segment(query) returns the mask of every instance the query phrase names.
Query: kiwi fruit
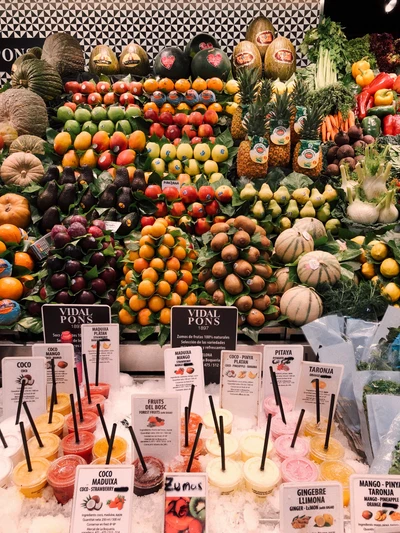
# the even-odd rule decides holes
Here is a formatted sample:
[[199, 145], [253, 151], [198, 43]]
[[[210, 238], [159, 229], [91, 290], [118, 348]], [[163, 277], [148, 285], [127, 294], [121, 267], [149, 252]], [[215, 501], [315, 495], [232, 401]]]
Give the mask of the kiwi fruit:
[[240, 278], [234, 274], [230, 274], [225, 278], [224, 283], [224, 287], [227, 292], [232, 295], [236, 295], [240, 294], [243, 290], [243, 284]]
[[222, 260], [228, 262], [232, 262], [237, 260], [239, 256], [239, 252], [237, 248], [234, 244], [229, 244], [222, 249], [221, 256]]
[[255, 231], [256, 227], [256, 223], [249, 218], [245, 216], [242, 215], [235, 218], [234, 224], [235, 228], [245, 230], [249, 235], [253, 235]]
[[254, 233], [260, 233], [258, 234], [266, 236], [266, 230], [260, 226], [258, 225], [256, 225], [256, 228]]
[[228, 273], [227, 267], [225, 265], [222, 261], [219, 261], [213, 265], [212, 270], [212, 274], [215, 278], [220, 279], [225, 277]]
[[260, 251], [256, 248], [252, 246], [245, 252], [244, 257], [251, 263], [257, 263], [260, 257]]
[[246, 315], [243, 315], [239, 314], [238, 317], [238, 325], [239, 327], [245, 324], [246, 323], [246, 319], [247, 319]]
[[219, 305], [225, 305], [225, 298], [224, 293], [220, 290], [219, 289], [214, 292], [212, 297], [213, 299], [214, 304]]
[[272, 283], [268, 283], [267, 288], [267, 294], [271, 296], [272, 295], [276, 295], [274, 294], [278, 293], [278, 284], [275, 282], [270, 282]]
[[246, 248], [250, 243], [250, 236], [247, 232], [243, 230], [238, 230], [234, 235], [232, 241], [234, 245], [240, 248]]
[[254, 308], [258, 309], [258, 310], [263, 312], [264, 311], [271, 305], [271, 300], [269, 296], [265, 295], [253, 300], [255, 301], [252, 303], [254, 304]]
[[205, 289], [207, 293], [211, 295], [219, 288], [219, 284], [215, 279], [211, 278], [205, 282]]
[[269, 248], [271, 245], [271, 241], [266, 236], [262, 235], [261, 234], [260, 240], [261, 238], [260, 246], [263, 248]]
[[246, 295], [242, 296], [241, 296], [235, 301], [234, 306], [238, 308], [239, 312], [240, 312], [244, 313], [249, 311], [253, 306], [253, 301], [251, 297]]
[[265, 315], [265, 319], [268, 320], [275, 320], [279, 317], [281, 313], [279, 308], [276, 308], [276, 311]]
[[229, 242], [229, 236], [225, 233], [218, 233], [218, 234], [214, 236], [210, 244], [211, 249], [215, 252], [218, 252], [222, 250], [224, 246], [228, 244]]
[[265, 286], [265, 281], [261, 276], [257, 275], [255, 275], [255, 276], [247, 280], [246, 283], [250, 289], [250, 292], [255, 293], [257, 293], [263, 290]]
[[212, 225], [210, 229], [211, 234], [215, 235], [221, 233], [227, 233], [227, 232], [230, 228], [230, 227], [227, 223], [221, 222], [220, 222]]
[[211, 269], [207, 268], [204, 268], [199, 272], [198, 277], [199, 282], [204, 283], [209, 279], [212, 275]]
[[255, 264], [254, 267], [256, 275], [257, 274], [263, 278], [268, 279], [272, 276], [273, 272], [272, 268], [268, 265], [259, 264]]
[[265, 316], [258, 309], [252, 308], [254, 309], [251, 309], [247, 316], [247, 321], [250, 326], [257, 327], [261, 327], [265, 322]]
[[247, 261], [243, 259], [240, 259], [234, 263], [233, 268], [234, 272], [239, 276], [245, 278], [251, 275], [253, 271], [253, 266]]

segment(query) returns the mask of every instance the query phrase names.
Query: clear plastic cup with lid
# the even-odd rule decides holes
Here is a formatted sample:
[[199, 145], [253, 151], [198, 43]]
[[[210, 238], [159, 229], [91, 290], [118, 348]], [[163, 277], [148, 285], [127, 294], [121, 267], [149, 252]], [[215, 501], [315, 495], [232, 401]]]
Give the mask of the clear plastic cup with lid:
[[40, 435], [43, 446], [44, 447], [40, 447], [36, 437], [32, 437], [28, 442], [28, 446], [31, 457], [43, 457], [50, 462], [54, 461], [58, 456], [59, 451], [61, 442], [60, 438], [56, 435], [51, 433], [44, 433]]
[[275, 463], [269, 459], [266, 459], [264, 469], [265, 470], [261, 470], [261, 457], [254, 457], [244, 462], [243, 471], [247, 489], [251, 492], [258, 498], [262, 499], [272, 492], [279, 483], [281, 478], [279, 469]]
[[[77, 417], [78, 431], [88, 431], [92, 433], [96, 432], [97, 424], [99, 418], [97, 414], [91, 411], [83, 411], [83, 420], [81, 423], [79, 415], [79, 410], [77, 413]], [[70, 414], [65, 418], [66, 426], [67, 424], [68, 433], [74, 433], [74, 424], [72, 414]]]
[[296, 457], [292, 458], [289, 458], [283, 461], [281, 465], [281, 471], [282, 479], [283, 483], [292, 482], [300, 483], [305, 482], [313, 482], [318, 480], [319, 472], [317, 465], [313, 462], [303, 457]]
[[[280, 409], [278, 404], [276, 404], [274, 394], [269, 396], [265, 397], [263, 404], [265, 415], [267, 417], [269, 413], [273, 416], [280, 414]], [[281, 396], [283, 407], [285, 413], [293, 411], [293, 404], [287, 397]]]
[[145, 496], [159, 491], [163, 485], [165, 468], [164, 464], [160, 459], [150, 456], [144, 456], [144, 460], [146, 467], [146, 472], [145, 472], [139, 459], [136, 459], [133, 464], [135, 468], [134, 493], [138, 496]]
[[[220, 416], [223, 416], [224, 428], [224, 433], [230, 433], [232, 429], [233, 415], [230, 410], [219, 408], [215, 409], [218, 422]], [[215, 431], [214, 419], [211, 410], [203, 415], [203, 423], [206, 428]]]
[[60, 457], [51, 464], [47, 474], [47, 478], [49, 485], [53, 488], [54, 494], [58, 502], [64, 505], [73, 498], [74, 491], [76, 470], [78, 466], [87, 464], [84, 458], [80, 456], [71, 454]]
[[[122, 437], [116, 435], [114, 440], [112, 452], [111, 456], [123, 463], [125, 462], [128, 445], [127, 441]], [[108, 444], [107, 439], [104, 437], [95, 442], [93, 449], [93, 457], [96, 458], [106, 456], [108, 451]]]
[[27, 462], [24, 460], [17, 464], [14, 469], [12, 474], [13, 482], [24, 496], [28, 498], [34, 498], [41, 497], [43, 489], [47, 484], [47, 473], [51, 463], [44, 458], [40, 457], [31, 458], [31, 463], [32, 469], [29, 473]]
[[21, 436], [17, 433], [7, 433], [3, 435], [7, 444], [5, 449], [0, 441], [0, 457], [7, 457], [11, 459], [14, 466], [23, 460], [24, 456]]
[[[72, 412], [71, 411], [70, 399], [68, 394], [66, 393], [57, 393], [57, 403], [54, 404], [53, 412], [61, 413], [64, 417], [65, 416]], [[47, 410], [50, 411], [51, 397], [47, 397]]]
[[319, 464], [325, 461], [332, 460], [341, 460], [344, 456], [345, 450], [341, 443], [335, 438], [331, 437], [329, 441], [329, 445], [327, 449], [325, 449], [325, 436], [316, 436], [311, 438], [310, 443], [310, 459]]
[[321, 480], [326, 481], [337, 481], [342, 484], [343, 490], [343, 506], [346, 507], [349, 505], [350, 501], [350, 476], [355, 474], [355, 470], [351, 466], [347, 464], [343, 461], [337, 460], [328, 460], [320, 464], [320, 474]]
[[14, 466], [12, 461], [10, 457], [2, 456], [0, 456], [0, 488], [5, 488], [9, 485]]
[[230, 458], [226, 458], [225, 463], [225, 471], [222, 470], [221, 458], [217, 457], [209, 461], [206, 468], [209, 483], [220, 490], [221, 494], [229, 494], [238, 489], [242, 479], [242, 470], [238, 463]]
[[53, 433], [61, 438], [62, 438], [64, 427], [65, 419], [64, 415], [59, 413], [53, 412], [53, 416], [51, 424], [48, 421], [49, 417], [49, 413], [45, 413], [37, 417], [34, 421], [37, 428], [39, 434], [48, 433]]
[[[300, 412], [296, 411], [285, 413], [286, 424], [284, 423], [280, 414], [275, 415], [272, 419], [271, 424], [271, 429], [272, 437], [275, 439], [282, 435], [293, 435], [295, 431], [299, 417]], [[299, 434], [302, 434], [302, 429], [301, 427]]]
[[[90, 463], [93, 465], [106, 465], [106, 461], [107, 457], [106, 456], [102, 456], [95, 459]], [[122, 463], [117, 459], [111, 456], [109, 464], [112, 465], [118, 465]]]
[[79, 434], [79, 443], [76, 442], [75, 435], [74, 433], [70, 433], [62, 439], [61, 444], [64, 455], [79, 455], [85, 460], [87, 464], [90, 464], [93, 458], [92, 453], [95, 441], [95, 437], [94, 434], [86, 431], [80, 431]]
[[291, 446], [293, 438], [293, 435], [281, 435], [276, 439], [274, 444], [277, 455], [279, 456], [282, 461], [290, 457], [306, 457], [309, 452], [309, 443], [307, 439], [298, 436], [295, 443], [294, 447]]
[[[239, 441], [239, 446], [241, 453], [241, 460], [244, 462], [253, 457], [261, 457], [263, 451], [265, 434], [260, 432], [254, 431], [249, 431], [242, 435]], [[274, 444], [271, 438], [268, 442], [267, 458], [271, 454], [274, 448]]]
[[[225, 457], [234, 458], [239, 450], [239, 444], [237, 439], [230, 434], [226, 434], [224, 438], [225, 450]], [[218, 436], [216, 434], [210, 438], [206, 440], [206, 452], [215, 457], [221, 457], [221, 448], [218, 440]]]

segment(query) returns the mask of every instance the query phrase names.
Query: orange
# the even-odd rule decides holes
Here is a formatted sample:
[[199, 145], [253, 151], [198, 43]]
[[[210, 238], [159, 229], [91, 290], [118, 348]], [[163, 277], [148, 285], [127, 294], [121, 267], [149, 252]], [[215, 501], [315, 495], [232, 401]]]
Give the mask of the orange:
[[189, 258], [192, 259], [196, 259], [197, 257], [197, 252], [195, 250], [191, 250], [188, 255]]
[[129, 284], [132, 282], [134, 274], [133, 270], [129, 270], [125, 276], [125, 281], [128, 285]]
[[157, 252], [158, 256], [165, 258], [166, 258], [170, 257], [171, 253], [170, 249], [166, 246], [162, 244], [162, 245], [159, 246]]
[[174, 226], [175, 226], [175, 220], [169, 215], [168, 214], [165, 218], [166, 221], [169, 227]]
[[159, 312], [159, 311], [165, 307], [165, 300], [156, 294], [155, 296], [151, 297], [149, 301], [148, 302], [148, 306], [151, 311], [155, 313]]
[[181, 236], [177, 236], [179, 237], [176, 237], [176, 244], [181, 246], [185, 248], [186, 248], [187, 244], [185, 239]]
[[23, 293], [23, 286], [21, 282], [17, 279], [13, 277], [5, 277], [0, 280], [0, 299], [7, 299], [18, 300], [22, 297]]
[[0, 254], [4, 253], [6, 250], [7, 249], [5, 244], [3, 243], [5, 242], [0, 241]]
[[160, 296], [164, 296], [165, 297], [169, 295], [171, 291], [171, 287], [169, 283], [167, 281], [163, 280], [161, 281], [160, 281], [157, 288], [157, 292]]
[[197, 90], [195, 91], [200, 92], [207, 89], [207, 82], [203, 78], [197, 77], [192, 83], [192, 89]]
[[203, 103], [199, 103], [194, 106], [193, 107], [193, 111], [195, 111], [201, 109], [206, 111], [207, 109], [206, 105], [202, 104]]
[[125, 280], [121, 280], [123, 281], [120, 281], [120, 287], [126, 287], [127, 284]]
[[143, 280], [147, 279], [155, 283], [158, 281], [158, 275], [155, 269], [151, 267], [149, 267], [142, 271], [141, 275], [142, 279]]
[[208, 106], [208, 110], [213, 110], [217, 112], [218, 113], [223, 111], [223, 107], [218, 102], [214, 102], [216, 103], [211, 104]]
[[122, 295], [120, 296], [117, 298], [116, 297], [116, 301], [120, 303], [121, 305], [125, 304], [126, 300], [126, 298]]
[[186, 103], [183, 102], [179, 104], [176, 109], [179, 111], [185, 110], [189, 110], [191, 109], [189, 105]]
[[150, 309], [146, 308], [145, 308], [140, 311], [139, 312], [137, 316], [138, 323], [143, 326], [147, 326], [148, 325], [152, 322], [151, 311]]
[[125, 264], [123, 268], [123, 274], [125, 275], [131, 270], [129, 266]]
[[124, 325], [130, 325], [134, 323], [135, 321], [135, 317], [130, 314], [129, 312], [124, 309], [121, 309], [119, 312], [118, 316], [119, 318], [119, 322]]
[[77, 135], [74, 141], [74, 146], [75, 150], [88, 150], [90, 147], [92, 143], [92, 137], [90, 133], [86, 131], [83, 131]]
[[152, 227], [152, 230], [151, 235], [156, 238], [158, 238], [162, 236], [166, 233], [166, 226], [159, 222], [155, 222]]
[[174, 90], [174, 83], [171, 79], [167, 78], [161, 78], [163, 79], [159, 80], [158, 85], [159, 90], [168, 93]]
[[160, 271], [164, 270], [164, 261], [160, 258], [153, 258], [150, 263], [150, 267], [151, 267], [156, 270]]
[[154, 294], [155, 290], [155, 286], [153, 282], [149, 280], [144, 280], [139, 283], [138, 288], [138, 293], [142, 296], [146, 298], [150, 297]]
[[137, 130], [133, 132], [132, 132], [129, 137], [129, 148], [130, 148], [138, 152], [142, 152], [144, 149], [146, 145], [146, 137], [143, 131]]
[[186, 258], [186, 249], [181, 246], [176, 246], [173, 251], [173, 257], [175, 257], [180, 260], [182, 260]]
[[166, 229], [167, 227], [168, 229], [168, 223], [166, 219], [164, 218], [157, 218], [155, 221], [155, 223], [159, 223], [164, 225]]
[[134, 294], [129, 300], [129, 306], [133, 311], [137, 312], [146, 307], [146, 302], [145, 300], [140, 298], [137, 294]]
[[184, 270], [188, 270], [186, 271], [192, 272], [193, 268], [193, 266], [192, 262], [188, 261], [186, 261], [182, 264], [181, 268]]
[[191, 87], [190, 81], [186, 79], [180, 79], [175, 82], [175, 90], [179, 92], [184, 93], [190, 89]]
[[145, 104], [143, 108], [143, 112], [144, 114], [147, 110], [151, 109], [157, 112], [157, 114], [159, 110], [157, 105], [153, 102], [149, 102]]
[[183, 303], [186, 305], [196, 305], [197, 301], [197, 299], [196, 295], [192, 292], [193, 293], [188, 294], [186, 298], [185, 298]]
[[159, 87], [158, 81], [152, 78], [149, 78], [144, 81], [143, 86], [144, 91], [150, 94], [151, 94], [156, 91]]
[[12, 224], [4, 224], [0, 225], [0, 238], [3, 243], [20, 243], [20, 242], [22, 238], [21, 233], [18, 227]]
[[163, 277], [165, 281], [172, 285], [177, 281], [177, 273], [173, 270], [166, 270]]
[[34, 285], [34, 283], [29, 283], [29, 287], [28, 284], [28, 282], [32, 282], [34, 280], [33, 276], [29, 275], [26, 275], [19, 277], [19, 281], [23, 284], [23, 293], [25, 297], [32, 289]]
[[189, 285], [191, 285], [193, 281], [193, 276], [191, 272], [187, 270], [182, 269], [181, 272], [181, 277], [180, 279], [184, 281]]
[[130, 251], [129, 254], [128, 259], [129, 257], [129, 261], [133, 261], [132, 262], [140, 257], [138, 251]]
[[17, 266], [21, 266], [31, 271], [33, 271], [35, 264], [32, 258], [28, 253], [24, 252], [16, 252], [14, 258], [14, 265]]
[[143, 259], [149, 260], [153, 258], [155, 254], [155, 251], [150, 245], [146, 244], [142, 246], [141, 246], [139, 250], [139, 254], [141, 258], [145, 258]]
[[171, 316], [171, 310], [168, 308], [166, 307], [161, 310], [159, 320], [160, 323], [166, 325], [170, 324]]
[[154, 240], [152, 239], [151, 235], [146, 234], [140, 238], [139, 244], [140, 246], [144, 246], [146, 244], [154, 244]]
[[133, 296], [134, 292], [129, 286], [126, 290], [125, 294], [126, 298], [130, 299]]
[[175, 257], [171, 257], [171, 258], [167, 260], [166, 265], [167, 269], [176, 270], [174, 271], [179, 271], [180, 267], [180, 261]]
[[160, 113], [164, 112], [168, 112], [172, 114], [173, 116], [175, 113], [175, 109], [171, 104], [167, 103], [164, 103], [160, 110]]
[[142, 236], [151, 235], [152, 227], [152, 225], [148, 225], [144, 227], [143, 227], [141, 231], [141, 234]]
[[165, 246], [169, 247], [173, 247], [175, 245], [175, 241], [174, 237], [170, 234], [167, 234], [163, 236], [162, 242]]
[[207, 80], [207, 89], [215, 91], [220, 92], [223, 90], [224, 86], [224, 82], [220, 79], [216, 77], [214, 77]]
[[187, 283], [185, 281], [181, 280], [177, 282], [177, 283], [174, 290], [181, 296], [182, 296], [186, 295], [189, 289], [189, 287]]
[[142, 258], [139, 258], [135, 260], [133, 264], [133, 268], [135, 271], [135, 272], [140, 274], [143, 270], [149, 266], [149, 262]]
[[182, 300], [180, 295], [175, 292], [173, 294], [172, 292], [171, 298], [166, 300], [166, 306], [168, 307], [172, 307], [178, 305], [180, 305]]

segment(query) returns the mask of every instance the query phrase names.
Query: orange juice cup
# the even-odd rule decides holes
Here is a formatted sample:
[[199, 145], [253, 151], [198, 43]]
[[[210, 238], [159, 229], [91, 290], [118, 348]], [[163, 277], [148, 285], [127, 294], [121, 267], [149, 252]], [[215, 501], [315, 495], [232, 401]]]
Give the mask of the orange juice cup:
[[[321, 417], [319, 423], [316, 422], [316, 416], [306, 421], [304, 428], [304, 432], [305, 436], [313, 437], [316, 436], [324, 436], [326, 435], [328, 420], [326, 417]], [[332, 421], [331, 430], [331, 437], [335, 432], [335, 425]]]
[[[80, 421], [79, 415], [77, 412], [77, 417], [78, 431], [87, 431], [93, 433], [95, 432], [97, 426], [97, 422], [99, 418], [97, 414], [91, 411], [83, 411], [83, 422]], [[74, 425], [72, 413], [65, 418], [66, 426], [67, 424], [68, 433], [74, 433]]]
[[85, 465], [86, 461], [83, 457], [76, 455], [67, 455], [57, 459], [51, 464], [47, 474], [47, 478], [49, 485], [53, 488], [54, 494], [58, 502], [64, 505], [73, 498], [75, 481], [76, 468], [81, 465]]
[[43, 457], [50, 462], [54, 461], [58, 456], [61, 441], [59, 437], [52, 433], [44, 433], [40, 435], [43, 446], [44, 447], [40, 447], [35, 436], [28, 440], [28, 446], [31, 457]]
[[[95, 383], [89, 383], [89, 387], [91, 395], [101, 395], [108, 399], [110, 391], [110, 384], [108, 383], [103, 382], [99, 382], [97, 386]], [[87, 389], [85, 385], [85, 393], [87, 396]]]
[[34, 421], [37, 428], [39, 434], [52, 433], [62, 438], [65, 420], [64, 415], [53, 411], [53, 416], [51, 425], [48, 422], [49, 413], [45, 413], [38, 416]]
[[[116, 435], [114, 442], [111, 456], [117, 459], [120, 463], [124, 463], [126, 458], [126, 454], [128, 445], [126, 440], [122, 437]], [[108, 449], [108, 445], [107, 438], [103, 437], [96, 442], [93, 447], [93, 456], [95, 459], [101, 457], [107, 456]]]
[[[185, 457], [189, 457], [192, 451], [192, 447], [193, 447], [196, 435], [193, 433], [189, 433], [188, 443], [188, 447], [185, 447], [185, 437], [183, 434], [181, 437], [181, 455]], [[204, 453], [204, 440], [200, 438], [199, 438], [197, 446], [196, 445], [195, 456], [196, 458], [200, 455]]]
[[[96, 394], [91, 396], [91, 404], [88, 403], [88, 398], [89, 397], [85, 396], [81, 399], [82, 404], [82, 408], [83, 412], [88, 411], [94, 412], [95, 414], [99, 414], [98, 413], [96, 405], [100, 403], [102, 413], [104, 414], [104, 407], [105, 399], [104, 395]], [[79, 411], [78, 403], [77, 401], [75, 405], [76, 409], [77, 414]]]
[[350, 466], [343, 461], [335, 460], [329, 460], [324, 462], [320, 466], [320, 476], [323, 481], [337, 481], [341, 483], [343, 488], [343, 506], [346, 507], [350, 504], [350, 498], [349, 479], [352, 474], [355, 474], [355, 470]]
[[325, 443], [325, 436], [316, 436], [311, 438], [310, 443], [310, 459], [319, 464], [325, 461], [332, 460], [341, 460], [344, 456], [344, 449], [342, 445], [339, 441], [334, 438], [330, 438], [329, 442], [329, 446], [326, 451], [324, 447]]
[[26, 461], [22, 461], [15, 466], [13, 473], [13, 481], [23, 495], [28, 498], [34, 498], [41, 497], [43, 488], [47, 485], [47, 473], [51, 463], [47, 459], [40, 457], [36, 457], [31, 459], [32, 471], [28, 472], [28, 467]]
[[[71, 412], [70, 399], [68, 394], [64, 393], [57, 393], [57, 404], [54, 404], [54, 407], [53, 412], [59, 413], [65, 416]], [[51, 397], [47, 397], [47, 410], [49, 411], [50, 409]]]
[[[203, 420], [201, 416], [195, 413], [191, 413], [190, 415], [188, 429], [189, 433], [196, 433], [197, 431], [198, 426]], [[185, 429], [185, 418], [183, 415], [181, 418], [181, 431], [184, 435]]]
[[[105, 456], [94, 459], [91, 463], [93, 465], [105, 465], [107, 457]], [[112, 464], [117, 465], [121, 464], [121, 462], [113, 457], [111, 457], [110, 460], [109, 464], [112, 465]]]

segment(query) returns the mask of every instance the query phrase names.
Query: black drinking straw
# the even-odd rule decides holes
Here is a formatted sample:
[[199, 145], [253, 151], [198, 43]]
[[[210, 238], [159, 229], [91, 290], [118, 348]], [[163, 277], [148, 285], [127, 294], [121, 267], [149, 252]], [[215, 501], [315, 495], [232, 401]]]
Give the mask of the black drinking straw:
[[[280, 394], [279, 387], [277, 381], [276, 373], [272, 371], [271, 375], [275, 389], [279, 407], [282, 420], [286, 426], [286, 419], [283, 406], [282, 399]], [[271, 368], [270, 366], [270, 372], [271, 370], [272, 366]]]
[[215, 409], [212, 396], [210, 394], [209, 396], [209, 401], [213, 418], [215, 428], [219, 444], [220, 445], [221, 445], [221, 441], [219, 427]]
[[100, 359], [100, 343], [103, 342], [109, 342], [109, 339], [105, 338], [101, 339], [98, 339], [96, 345], [96, 362], [95, 381], [95, 385], [98, 386], [99, 382]]
[[132, 426], [128, 426], [128, 429], [131, 435], [132, 440], [134, 444], [138, 457], [142, 466], [144, 474], [146, 471], [147, 473], [147, 467], [145, 463], [143, 455], [141, 451], [140, 447], [133, 429]]
[[54, 407], [54, 385], [53, 383], [52, 390], [52, 391], [50, 399], [50, 407], [49, 411], [48, 424], [50, 424], [52, 423]]
[[92, 404], [91, 397], [89, 382], [88, 370], [87, 365], [86, 354], [83, 354], [82, 356], [84, 372], [85, 379], [86, 385], [86, 393], [88, 400], [88, 404]]
[[77, 419], [76, 414], [75, 407], [74, 398], [73, 394], [70, 394], [70, 401], [71, 409], [73, 420], [74, 429], [75, 435], [75, 440], [76, 444], [79, 444], [80, 442], [78, 427]]
[[329, 413], [328, 421], [325, 440], [324, 449], [328, 451], [331, 431], [331, 428], [334, 414], [335, 398], [335, 394], [332, 394], [331, 397]]
[[271, 367], [270, 365], [269, 369], [272, 383], [275, 400], [275, 404], [278, 405], [278, 397], [276, 388], [275, 381], [273, 377], [274, 373], [272, 365]]
[[23, 404], [24, 409], [26, 413], [32, 429], [40, 448], [44, 448], [42, 447], [44, 446], [37, 429], [33, 419], [29, 408], [27, 402], [24, 401]]
[[220, 436], [221, 458], [221, 467], [222, 471], [226, 471], [225, 450], [224, 427], [224, 424], [223, 417], [222, 414], [219, 418]]
[[319, 379], [317, 379], [315, 380], [316, 386], [316, 423], [319, 424], [320, 422], [320, 396]]
[[18, 424], [20, 425], [20, 430], [22, 438], [25, 456], [28, 469], [28, 472], [32, 472], [32, 467], [31, 460], [28, 447], [24, 424], [22, 421]]
[[21, 383], [21, 387], [19, 397], [15, 424], [17, 424], [20, 422], [20, 418], [21, 410], [26, 382], [24, 378]]
[[269, 413], [267, 419], [266, 434], [265, 432], [264, 444], [261, 461], [260, 470], [264, 472], [268, 448], [268, 445], [270, 433], [271, 423], [272, 417], [271, 413]]
[[53, 384], [52, 390], [52, 394], [54, 395], [54, 403], [57, 404], [58, 404], [57, 393], [56, 383], [55, 368], [55, 362], [53, 357], [51, 360], [52, 384]]
[[305, 413], [305, 409], [301, 409], [300, 413], [296, 427], [293, 437], [290, 447], [293, 448], [294, 448], [297, 438], [303, 419]]
[[195, 386], [196, 385], [192, 384], [190, 393], [188, 406], [189, 414], [189, 418], [190, 420], [190, 416], [192, 407], [193, 398], [195, 390]]
[[0, 428], [0, 439], [2, 443], [4, 448], [8, 448], [8, 445]]
[[185, 447], [188, 447], [189, 444], [188, 439], [188, 434], [189, 416], [189, 408], [187, 407], [185, 407]]
[[201, 432], [202, 428], [202, 423], [199, 423], [196, 434], [194, 442], [192, 449], [187, 467], [186, 472], [190, 472], [195, 455], [195, 452], [197, 447]]
[[96, 406], [101, 422], [105, 436], [105, 437], [108, 443], [110, 439], [108, 431], [104, 418], [101, 408], [100, 404], [96, 404]]
[[108, 450], [106, 460], [106, 464], [109, 465], [110, 463], [112, 451], [114, 443], [117, 425], [115, 422], [112, 427], [111, 435], [110, 439], [108, 443]]
[[84, 418], [82, 404], [80, 392], [79, 382], [78, 371], [76, 367], [74, 367], [74, 371], [75, 385], [77, 398], [79, 415], [80, 421], [81, 423], [84, 422]]

